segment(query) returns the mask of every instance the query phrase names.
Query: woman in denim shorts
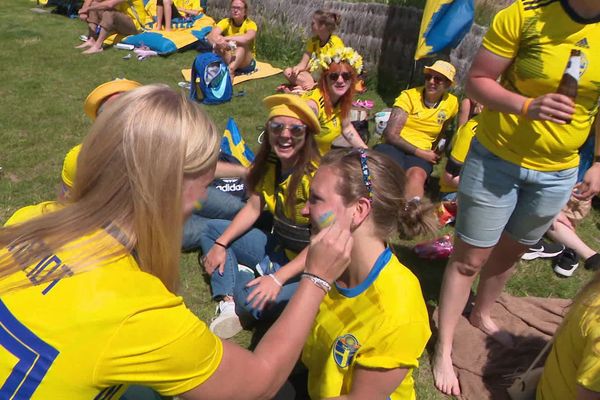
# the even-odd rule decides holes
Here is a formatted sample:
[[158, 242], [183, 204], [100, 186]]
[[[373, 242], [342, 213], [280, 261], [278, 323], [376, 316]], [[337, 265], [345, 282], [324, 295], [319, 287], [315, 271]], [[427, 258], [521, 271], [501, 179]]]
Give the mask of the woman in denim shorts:
[[[490, 317], [491, 308], [512, 273], [514, 265], [527, 248], [538, 241], [567, 201], [576, 182], [579, 148], [584, 142], [595, 119], [600, 90], [596, 83], [600, 80], [600, 52], [592, 51], [589, 40], [600, 33], [600, 3], [569, 0], [550, 2], [519, 0], [497, 14], [471, 67], [466, 86], [467, 95], [485, 106], [461, 175], [458, 197], [460, 206], [456, 226], [455, 250], [445, 271], [440, 297], [439, 332], [433, 364], [434, 379], [437, 388], [447, 394], [460, 395], [459, 383], [453, 368], [451, 355], [454, 332], [476, 276], [482, 271], [474, 307], [469, 317], [471, 323], [502, 343], [511, 344], [510, 334], [501, 331]], [[588, 198], [598, 193], [600, 186], [600, 149], [596, 149], [595, 162], [576, 189], [579, 198]], [[581, 51], [579, 58], [570, 60], [568, 71], [579, 82], [576, 100], [556, 92], [573, 49]]]

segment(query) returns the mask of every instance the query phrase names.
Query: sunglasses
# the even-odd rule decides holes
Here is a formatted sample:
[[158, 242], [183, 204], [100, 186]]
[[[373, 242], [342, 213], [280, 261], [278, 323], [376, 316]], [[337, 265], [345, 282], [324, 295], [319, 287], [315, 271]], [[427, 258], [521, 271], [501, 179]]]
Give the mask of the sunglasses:
[[352, 76], [353, 75], [349, 72], [345, 72], [339, 73], [333, 72], [328, 74], [329, 79], [333, 82], [337, 81], [341, 75], [344, 81], [348, 81], [351, 80]]
[[436, 75], [429, 74], [425, 74], [424, 77], [426, 82], [432, 80], [432, 78], [435, 84], [439, 84], [445, 82], [446, 80], [447, 79]]
[[285, 129], [289, 130], [290, 134], [295, 138], [302, 138], [306, 134], [307, 130], [307, 126], [303, 124], [299, 124], [285, 125], [284, 123], [273, 121], [268, 121], [267, 127], [270, 133], [277, 135], [281, 135]]

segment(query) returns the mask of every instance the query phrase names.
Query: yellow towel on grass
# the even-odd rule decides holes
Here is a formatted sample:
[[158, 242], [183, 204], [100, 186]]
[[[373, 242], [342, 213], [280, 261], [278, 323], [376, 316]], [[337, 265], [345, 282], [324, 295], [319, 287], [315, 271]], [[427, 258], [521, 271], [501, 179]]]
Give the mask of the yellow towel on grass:
[[[255, 79], [259, 79], [267, 77], [281, 73], [283, 70], [279, 68], [274, 67], [269, 63], [257, 61], [256, 63], [257, 65], [256, 69], [253, 73], [235, 76], [233, 80], [233, 85], [235, 85], [246, 81]], [[191, 79], [191, 69], [182, 69], [182, 73], [184, 80], [189, 82]]]

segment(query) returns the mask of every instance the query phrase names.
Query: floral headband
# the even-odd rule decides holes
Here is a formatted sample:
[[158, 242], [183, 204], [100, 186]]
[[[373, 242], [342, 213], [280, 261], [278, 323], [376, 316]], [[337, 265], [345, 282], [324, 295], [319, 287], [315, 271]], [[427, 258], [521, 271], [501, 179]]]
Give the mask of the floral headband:
[[349, 47], [345, 47], [341, 48], [333, 48], [327, 51], [323, 52], [317, 57], [315, 53], [313, 53], [309, 64], [310, 72], [318, 72], [318, 74], [322, 74], [322, 72], [328, 70], [331, 64], [334, 63], [346, 62], [355, 70], [357, 74], [361, 74], [363, 67], [363, 59], [355, 50]]

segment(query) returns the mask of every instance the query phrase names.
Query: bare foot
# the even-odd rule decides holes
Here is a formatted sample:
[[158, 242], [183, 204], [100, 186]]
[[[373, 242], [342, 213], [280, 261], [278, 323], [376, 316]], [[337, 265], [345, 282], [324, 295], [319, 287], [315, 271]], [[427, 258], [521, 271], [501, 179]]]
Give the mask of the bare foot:
[[437, 389], [446, 395], [452, 395], [457, 396], [461, 394], [459, 382], [453, 367], [451, 357], [445, 357], [437, 354], [437, 348], [434, 357], [432, 367], [434, 378], [434, 382]]
[[92, 54], [99, 53], [103, 51], [102, 47], [98, 48], [94, 47], [90, 47], [90, 48], [82, 52], [82, 54]]
[[489, 316], [485, 317], [473, 311], [469, 317], [469, 322], [475, 327], [479, 329], [483, 332], [488, 335], [502, 345], [511, 349], [514, 345], [514, 340], [511, 334], [505, 331], [500, 329], [496, 324]]
[[89, 40], [84, 42], [79, 45], [75, 46], [75, 48], [78, 48], [82, 49], [90, 47], [94, 45], [96, 43], [93, 40]]

